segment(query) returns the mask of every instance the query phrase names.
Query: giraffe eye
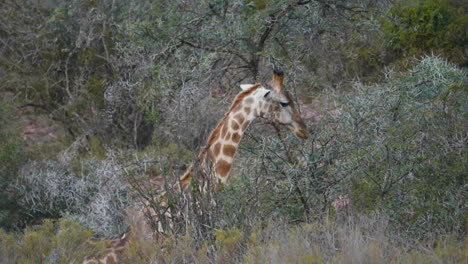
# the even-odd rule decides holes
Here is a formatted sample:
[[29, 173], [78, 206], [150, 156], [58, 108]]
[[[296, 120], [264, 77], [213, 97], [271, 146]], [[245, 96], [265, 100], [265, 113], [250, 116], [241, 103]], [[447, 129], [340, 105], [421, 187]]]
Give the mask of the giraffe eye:
[[281, 106], [283, 107], [287, 107], [289, 104], [289, 102], [280, 102]]

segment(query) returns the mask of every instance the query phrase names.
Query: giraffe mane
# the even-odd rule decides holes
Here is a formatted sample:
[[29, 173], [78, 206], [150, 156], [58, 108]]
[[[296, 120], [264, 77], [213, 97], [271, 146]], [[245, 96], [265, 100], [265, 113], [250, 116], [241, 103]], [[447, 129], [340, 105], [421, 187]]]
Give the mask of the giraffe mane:
[[200, 153], [198, 157], [198, 161], [201, 162], [205, 155], [208, 150], [216, 139], [217, 139], [221, 129], [222, 124], [223, 124], [229, 115], [233, 110], [235, 108], [241, 103], [243, 99], [249, 95], [261, 86], [261, 84], [256, 84], [251, 87], [239, 93], [234, 100], [229, 109], [225, 114], [223, 118], [217, 125], [213, 131], [211, 133], [207, 140], [207, 144], [204, 147]]

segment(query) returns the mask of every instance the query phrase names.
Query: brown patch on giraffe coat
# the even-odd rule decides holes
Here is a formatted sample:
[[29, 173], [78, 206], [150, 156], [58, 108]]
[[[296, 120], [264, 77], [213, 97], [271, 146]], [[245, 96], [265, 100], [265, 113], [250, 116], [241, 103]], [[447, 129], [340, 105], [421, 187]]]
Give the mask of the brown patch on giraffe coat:
[[254, 101], [254, 99], [250, 97], [248, 98], [244, 101], [246, 104], [252, 104]]
[[234, 130], [238, 130], [240, 126], [239, 125], [235, 120], [232, 120], [231, 123], [231, 128]]
[[216, 165], [216, 172], [219, 176], [224, 177], [226, 177], [228, 174], [230, 170], [231, 166], [231, 164], [226, 161], [221, 159], [221, 160], [218, 161]]
[[223, 153], [224, 155], [229, 157], [233, 157], [236, 151], [236, 147], [233, 145], [227, 144], [223, 146]]
[[247, 115], [249, 115], [251, 111], [251, 108], [249, 107], [245, 107], [244, 110], [245, 111]]
[[236, 143], [239, 143], [241, 137], [239, 133], [235, 132], [237, 133], [233, 133], [232, 137], [232, 141]]
[[214, 144], [214, 140], [218, 134], [219, 134], [222, 127], [222, 125], [229, 115], [235, 108], [240, 106], [243, 99], [248, 96], [261, 86], [260, 84], [256, 84], [248, 89], [243, 91], [237, 95], [229, 110], [226, 113], [223, 119], [219, 122], [217, 126], [212, 132], [209, 137], [207, 141], [207, 144], [204, 149], [209, 147], [213, 142]]
[[209, 149], [208, 152], [209, 157], [210, 161], [211, 161], [215, 160], [215, 156], [213, 150], [211, 149]]
[[180, 178], [180, 183], [181, 181], [182, 186], [187, 186], [189, 183], [190, 182], [193, 171], [193, 168], [191, 168], [187, 171], [186, 171], [184, 175]]
[[219, 142], [215, 144], [214, 149], [214, 155], [217, 156], [219, 155], [221, 149], [221, 145]]
[[235, 115], [234, 118], [235, 119], [237, 120], [239, 124], [242, 124], [244, 121], [245, 120], [244, 115], [239, 113], [240, 114]]
[[213, 130], [208, 138], [207, 143], [201, 153], [199, 154], [203, 156], [206, 152], [208, 150], [218, 137], [221, 131], [222, 126], [229, 115], [229, 114], [234, 111], [232, 110], [239, 106], [240, 108], [242, 100], [248, 96], [261, 86], [260, 84], [255, 84], [257, 85], [254, 85], [248, 89], [243, 91], [237, 95], [235, 99], [227, 113], [226, 113], [224, 117], [218, 124], [214, 130]]

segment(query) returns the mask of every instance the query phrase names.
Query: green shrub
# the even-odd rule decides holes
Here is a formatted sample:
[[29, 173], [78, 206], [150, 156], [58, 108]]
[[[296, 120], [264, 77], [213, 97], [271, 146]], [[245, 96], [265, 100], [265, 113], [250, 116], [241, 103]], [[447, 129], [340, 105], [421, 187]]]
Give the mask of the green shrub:
[[22, 236], [19, 248], [20, 249], [19, 254], [18, 263], [44, 263], [54, 247], [53, 242], [54, 230], [53, 223], [47, 219], [42, 225], [37, 228], [27, 228]]
[[15, 236], [13, 234], [9, 234], [5, 232], [1, 227], [0, 229], [0, 255], [1, 259], [0, 263], [15, 263], [15, 262], [18, 257], [19, 245], [17, 244]]
[[16, 182], [20, 167], [27, 161], [28, 155], [24, 148], [22, 139], [18, 135], [19, 129], [14, 127], [14, 122], [15, 118], [12, 108], [8, 105], [0, 103], [0, 227], [8, 229], [17, 226], [21, 226], [24, 222], [21, 208], [18, 204], [14, 193], [11, 189], [11, 184]]
[[[463, 263], [468, 253], [465, 238], [457, 239], [455, 235], [451, 235], [430, 241], [416, 242], [409, 240], [399, 232], [390, 231], [386, 215], [372, 214], [367, 216], [358, 216], [354, 218], [349, 218], [346, 222], [332, 221], [321, 221], [291, 226], [285, 226], [279, 223], [270, 223], [269, 227], [262, 229], [254, 228], [241, 263], [383, 263]], [[427, 246], [428, 242], [433, 242], [435, 247]]]
[[394, 50], [403, 52], [405, 56], [419, 55], [433, 52], [440, 53], [451, 60], [458, 63], [467, 63], [467, 55], [463, 49], [468, 44], [465, 29], [468, 24], [468, 16], [466, 13], [468, 6], [465, 4], [457, 8], [447, 0], [424, 0], [422, 1], [397, 1], [391, 9], [385, 18], [381, 20], [381, 24], [390, 48]]
[[63, 219], [56, 223], [46, 219], [40, 226], [26, 228], [22, 234], [15, 235], [7, 233], [0, 228], [0, 263], [60, 263], [67, 264], [73, 261], [78, 262], [89, 256], [96, 254], [102, 251], [105, 246], [105, 242], [90, 242], [92, 232], [84, 227], [70, 220]]
[[123, 224], [124, 208], [133, 202], [129, 192], [129, 187], [124, 184], [123, 170], [120, 163], [113, 159], [99, 160], [95, 158], [80, 162], [80, 170], [76, 171], [72, 170], [68, 164], [56, 161], [33, 161], [24, 166], [21, 174], [13, 186], [17, 195], [17, 200], [26, 212], [36, 215], [53, 218], [66, 217], [75, 220], [91, 229], [100, 236], [111, 236], [122, 232], [125, 228]]
[[417, 63], [412, 71], [388, 78], [386, 83], [370, 86], [356, 85], [356, 94], [349, 97], [343, 116], [341, 116], [340, 143], [348, 151], [335, 164], [336, 172], [344, 176], [350, 175], [352, 197], [356, 208], [364, 211], [384, 208], [394, 221], [395, 227], [404, 226], [407, 230], [419, 235], [429, 234], [437, 230], [441, 232], [459, 232], [463, 229], [464, 215], [462, 211], [467, 172], [465, 140], [466, 129], [464, 125], [467, 106], [468, 93], [460, 87], [468, 80], [466, 72], [437, 57], [426, 57]]
[[85, 227], [69, 219], [61, 219], [59, 222], [59, 226], [54, 236], [53, 240], [55, 244], [54, 253], [54, 258], [56, 258], [58, 263], [71, 263], [72, 259], [76, 261], [101, 252], [106, 245], [106, 241], [96, 241], [90, 242], [93, 232]]
[[233, 261], [236, 257], [240, 255], [240, 250], [242, 245], [244, 234], [238, 229], [235, 228], [227, 230], [214, 230], [215, 241], [217, 248], [218, 261], [225, 263], [229, 261]]

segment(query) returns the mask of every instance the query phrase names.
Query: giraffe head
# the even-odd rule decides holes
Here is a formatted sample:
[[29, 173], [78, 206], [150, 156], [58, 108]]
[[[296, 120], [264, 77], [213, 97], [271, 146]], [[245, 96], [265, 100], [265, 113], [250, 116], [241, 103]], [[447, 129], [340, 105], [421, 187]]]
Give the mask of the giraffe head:
[[[255, 94], [257, 104], [256, 106], [257, 110], [255, 115], [285, 126], [291, 130], [297, 137], [304, 139], [308, 139], [308, 134], [306, 126], [299, 113], [292, 97], [289, 92], [284, 90], [283, 79], [283, 73], [279, 71], [275, 70], [270, 85], [272, 89], [267, 89], [263, 87], [258, 88]], [[252, 84], [241, 85], [241, 89], [245, 90], [253, 86]]]

